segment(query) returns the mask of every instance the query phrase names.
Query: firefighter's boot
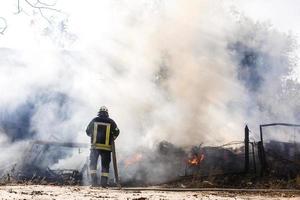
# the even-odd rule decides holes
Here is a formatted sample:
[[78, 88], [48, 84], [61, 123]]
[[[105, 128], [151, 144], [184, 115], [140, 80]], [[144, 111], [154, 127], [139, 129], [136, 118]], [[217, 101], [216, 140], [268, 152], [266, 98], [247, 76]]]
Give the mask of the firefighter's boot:
[[106, 188], [108, 187], [108, 177], [106, 176], [101, 176], [101, 187]]
[[97, 174], [91, 174], [91, 183], [92, 187], [94, 187], [98, 186], [98, 182], [97, 184], [98, 181], [97, 178]]

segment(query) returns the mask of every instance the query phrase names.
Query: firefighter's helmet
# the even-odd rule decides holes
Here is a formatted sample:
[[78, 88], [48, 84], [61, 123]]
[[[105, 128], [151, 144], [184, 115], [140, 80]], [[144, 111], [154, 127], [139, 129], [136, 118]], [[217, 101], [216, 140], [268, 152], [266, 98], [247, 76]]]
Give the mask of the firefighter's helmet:
[[101, 106], [99, 110], [99, 112], [104, 112], [108, 113], [108, 110], [106, 106]]

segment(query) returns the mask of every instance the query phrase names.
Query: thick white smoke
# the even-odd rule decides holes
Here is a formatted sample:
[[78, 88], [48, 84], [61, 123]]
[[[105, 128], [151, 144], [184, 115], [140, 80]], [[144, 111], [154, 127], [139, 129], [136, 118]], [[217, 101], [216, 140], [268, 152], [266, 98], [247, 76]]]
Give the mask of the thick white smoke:
[[[295, 121], [300, 119], [294, 113], [299, 110], [298, 85], [288, 78], [294, 66], [291, 60], [295, 47], [292, 37], [281, 33], [263, 23], [256, 23], [239, 14], [232, 13], [219, 1], [205, 0], [185, 1], [181, 0], [159, 1], [89, 1], [65, 1], [57, 2], [64, 12], [69, 14], [67, 26], [57, 31], [57, 26], [50, 26], [43, 30], [45, 25], [38, 16], [13, 18], [15, 23], [24, 23], [29, 26], [12, 25], [12, 29], [0, 37], [1, 47], [0, 70], [0, 87], [2, 91], [0, 98], [0, 108], [2, 125], [6, 123], [8, 117], [18, 126], [24, 118], [16, 117], [22, 115], [28, 120], [25, 131], [15, 131], [13, 139], [9, 134], [9, 128], [1, 128], [0, 141], [10, 141], [24, 139], [41, 139], [55, 141], [89, 142], [89, 138], [85, 135], [85, 129], [88, 123], [96, 114], [99, 107], [104, 104], [109, 108], [111, 117], [118, 123], [121, 133], [116, 144], [120, 152], [132, 152], [141, 147], [150, 147], [163, 140], [182, 146], [188, 146], [202, 143], [211, 144], [219, 144], [235, 140], [242, 140], [244, 124], [248, 123], [254, 127], [263, 122], [271, 122], [275, 120]], [[26, 133], [28, 137], [19, 136]]]

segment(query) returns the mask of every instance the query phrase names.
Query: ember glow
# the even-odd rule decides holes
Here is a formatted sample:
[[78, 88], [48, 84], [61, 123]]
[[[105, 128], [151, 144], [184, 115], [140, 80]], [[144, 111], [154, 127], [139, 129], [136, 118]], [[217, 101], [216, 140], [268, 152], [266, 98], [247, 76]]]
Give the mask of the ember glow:
[[129, 167], [129, 166], [134, 164], [137, 163], [142, 160], [143, 157], [142, 154], [138, 153], [136, 154], [131, 157], [130, 157], [124, 161], [125, 167]]
[[193, 155], [192, 158], [191, 158], [187, 161], [189, 165], [200, 165], [200, 163], [204, 160], [205, 156], [204, 154], [200, 154], [198, 155]]

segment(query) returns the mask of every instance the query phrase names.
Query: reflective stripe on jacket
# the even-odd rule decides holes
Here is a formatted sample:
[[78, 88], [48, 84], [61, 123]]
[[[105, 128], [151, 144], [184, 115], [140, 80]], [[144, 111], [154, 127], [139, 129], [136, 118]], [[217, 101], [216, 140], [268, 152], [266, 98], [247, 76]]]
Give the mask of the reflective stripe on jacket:
[[111, 118], [103, 116], [100, 115], [92, 120], [88, 126], [86, 131], [87, 135], [91, 137], [91, 148], [94, 149], [98, 149], [110, 151], [112, 150], [111, 144], [113, 139], [117, 137], [119, 134], [119, 130], [115, 122]]

